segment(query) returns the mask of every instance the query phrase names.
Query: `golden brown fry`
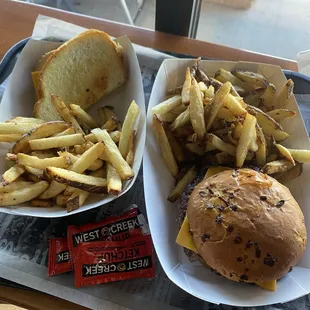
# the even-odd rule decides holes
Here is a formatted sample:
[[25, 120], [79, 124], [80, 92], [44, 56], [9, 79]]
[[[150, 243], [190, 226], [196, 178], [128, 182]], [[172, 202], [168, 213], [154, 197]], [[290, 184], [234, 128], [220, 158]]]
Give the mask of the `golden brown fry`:
[[226, 142], [225, 142], [218, 137], [213, 134], [207, 134], [206, 140], [208, 144], [210, 144], [217, 149], [228, 154], [232, 156], [235, 156], [236, 154], [236, 146], [230, 144]]
[[177, 140], [174, 136], [172, 132], [168, 126], [165, 126], [165, 132], [172, 150], [174, 157], [178, 163], [181, 163], [185, 161], [185, 155], [182, 148]]
[[57, 195], [56, 199], [56, 203], [57, 205], [62, 207], [66, 207], [67, 199], [68, 201], [69, 196], [61, 194], [60, 194], [58, 195]]
[[261, 88], [265, 88], [268, 86], [268, 82], [266, 78], [262, 75], [257, 73], [247, 71], [235, 70], [231, 72], [233, 73], [232, 74], [242, 81], [255, 87]]
[[[61, 132], [57, 133], [51, 136], [55, 137], [68, 135], [75, 134], [75, 129], [74, 131], [73, 127], [71, 127]], [[44, 137], [39, 137], [42, 138]]]
[[129, 149], [126, 157], [126, 161], [130, 166], [131, 167], [133, 166], [134, 160], [134, 147], [135, 135], [135, 131], [133, 131], [129, 139]]
[[69, 158], [64, 156], [62, 157], [57, 157], [41, 159], [37, 157], [33, 156], [30, 156], [26, 154], [21, 153], [17, 153], [17, 163], [20, 165], [26, 165], [43, 170], [49, 166], [59, 167], [61, 168], [68, 167], [71, 162], [70, 162]]
[[243, 124], [243, 130], [240, 137], [236, 152], [236, 166], [238, 167], [242, 167], [248, 152], [250, 143], [253, 139], [253, 137], [256, 133], [256, 128], [255, 130], [256, 125], [256, 121], [255, 117], [247, 113]]
[[84, 132], [72, 114], [66, 105], [60, 97], [55, 95], [51, 95], [51, 102], [53, 106], [58, 113], [64, 121], [72, 125], [72, 126], [77, 133], [85, 134], [84, 133]]
[[129, 149], [130, 138], [134, 131], [134, 127], [137, 119], [139, 115], [140, 111], [139, 107], [134, 100], [133, 100], [130, 105], [126, 114], [125, 119], [122, 126], [122, 131], [119, 143], [119, 148], [120, 152], [124, 159], [127, 156]]
[[25, 134], [27, 133], [35, 128], [39, 127], [42, 124], [34, 123], [0, 123], [0, 133], [1, 135], [12, 134]]
[[19, 177], [25, 172], [25, 170], [22, 166], [15, 164], [17, 165], [15, 165], [6, 171], [4, 173], [2, 176], [2, 183], [3, 185], [7, 185], [11, 183], [17, 179]]
[[266, 113], [276, 121], [280, 121], [286, 118], [292, 117], [296, 115], [296, 112], [291, 110], [285, 109], [277, 109], [273, 110]]
[[8, 193], [1, 193], [0, 196], [0, 206], [8, 206], [20, 204], [31, 200], [37, 197], [43, 192], [45, 191], [48, 186], [48, 182], [44, 181], [40, 181], [42, 182], [34, 183], [22, 189], [18, 189]]
[[37, 168], [29, 166], [30, 165], [25, 165], [24, 168], [27, 172], [34, 175], [40, 179], [43, 179], [44, 174], [44, 170]]
[[71, 113], [76, 117], [83, 123], [90, 128], [94, 128], [98, 127], [98, 125], [96, 121], [86, 112], [78, 105], [72, 104], [70, 104]]
[[283, 130], [281, 125], [279, 124], [267, 114], [261, 110], [257, 108], [248, 106], [247, 108], [248, 112], [252, 115], [254, 115], [257, 120], [258, 125], [259, 124], [263, 131], [265, 135], [272, 136], [277, 141], [282, 141], [286, 139], [289, 135], [285, 132]]
[[190, 116], [189, 109], [188, 107], [185, 111], [178, 115], [176, 119], [174, 121], [171, 126], [172, 130], [174, 130], [180, 127], [189, 123], [190, 121]]
[[281, 173], [289, 170], [294, 166], [288, 160], [284, 159], [280, 160], [278, 160], [270, 162], [267, 163], [263, 168], [264, 173], [270, 174]]
[[182, 103], [182, 99], [180, 95], [176, 95], [164, 101], [152, 108], [152, 113], [158, 115], [164, 114], [168, 112], [178, 106]]
[[52, 179], [59, 183], [64, 184], [77, 188], [90, 192], [95, 193], [107, 193], [107, 183], [106, 179], [95, 177], [89, 175], [85, 175], [64, 169], [60, 168], [52, 167], [47, 167], [46, 172], [47, 176]]
[[246, 113], [246, 111], [242, 104], [242, 102], [238, 100], [238, 98], [233, 96], [230, 94], [225, 98], [224, 103], [224, 105], [230, 112], [236, 116], [244, 116]]
[[170, 173], [175, 177], [178, 175], [179, 169], [173, 154], [171, 146], [167, 137], [166, 133], [162, 124], [156, 115], [154, 115], [153, 118], [153, 129], [156, 137], [159, 144], [162, 155]]
[[258, 124], [256, 127], [257, 138], [258, 144], [258, 149], [256, 152], [256, 163], [259, 167], [263, 167], [266, 163], [267, 148], [266, 143], [265, 137], [261, 128]]
[[256, 107], [262, 106], [261, 105], [262, 101], [261, 96], [264, 94], [265, 90], [264, 88], [261, 88], [254, 90], [248, 93], [244, 96], [244, 102], [249, 105]]
[[255, 133], [254, 131], [252, 139], [250, 142], [249, 147], [249, 151], [256, 152], [258, 150], [257, 137], [257, 133], [255, 129]]
[[274, 103], [273, 109], [274, 108], [286, 108], [289, 102], [289, 100], [293, 95], [294, 83], [290, 78], [280, 91], [279, 95]]
[[219, 111], [217, 115], [218, 120], [219, 119], [222, 119], [226, 121], [227, 122], [233, 122], [237, 120], [235, 116], [231, 111], [226, 108], [222, 107]]
[[211, 107], [208, 113], [206, 125], [206, 131], [208, 132], [212, 127], [213, 123], [215, 120], [219, 111], [223, 106], [227, 96], [228, 96], [231, 89], [231, 85], [228, 81], [228, 83], [224, 83], [221, 87], [216, 93], [213, 102], [211, 103]]
[[241, 122], [236, 122], [235, 125], [235, 127], [233, 131], [233, 138], [238, 140], [240, 137], [243, 130], [243, 124], [242, 126]]
[[103, 141], [105, 145], [105, 149], [104, 150], [113, 166], [117, 171], [123, 180], [126, 180], [131, 178], [135, 175], [133, 171], [126, 161], [125, 161], [116, 145], [111, 138], [106, 130], [98, 129], [93, 129], [92, 132], [96, 135], [97, 139], [98, 140]]
[[109, 132], [111, 132], [117, 129], [119, 124], [119, 120], [118, 119], [116, 116], [114, 116], [111, 118], [105, 123], [104, 124], [101, 128], [107, 130]]
[[270, 83], [267, 87], [264, 93], [261, 97], [263, 105], [269, 110], [272, 110], [274, 105], [275, 105], [276, 99], [276, 89], [274, 85]]
[[29, 143], [31, 150], [42, 150], [54, 148], [58, 148], [77, 145], [82, 144], [86, 141], [85, 140], [82, 134], [72, 134], [74, 135], [69, 135], [57, 137], [52, 137], [40, 139], [37, 139], [29, 141]]
[[30, 201], [31, 206], [35, 207], [48, 208], [52, 207], [54, 206], [54, 202], [55, 201], [51, 200], [34, 199]]
[[168, 200], [172, 202], [174, 202], [181, 197], [182, 193], [184, 192], [188, 185], [188, 184], [192, 183], [195, 178], [197, 175], [197, 171], [195, 167], [191, 167], [178, 182], [174, 189], [172, 191], [169, 195]]
[[70, 197], [67, 199], [66, 204], [67, 211], [68, 213], [79, 208], [84, 204], [88, 197], [90, 193], [86, 191], [84, 191], [80, 189], [74, 189], [74, 190]]
[[21, 152], [25, 153], [29, 153], [31, 150], [29, 145], [29, 141], [36, 139], [40, 139], [45, 138], [71, 128], [69, 124], [62, 121], [54, 121], [50, 122], [47, 122], [42, 124], [37, 128], [36, 128], [23, 136], [22, 137], [14, 146], [12, 152], [16, 154]]
[[275, 146], [279, 152], [280, 154], [281, 155], [290, 162], [291, 162], [292, 165], [295, 166], [295, 161], [289, 150], [285, 147], [279, 144], [275, 144]]
[[247, 91], [249, 91], [253, 90], [253, 86], [250, 85], [242, 81], [238, 78], [234, 76], [231, 72], [224, 70], [226, 69], [221, 68], [215, 75], [215, 79], [216, 79], [223, 83], [228, 82], [232, 83], [231, 84]]
[[201, 156], [205, 154], [205, 151], [203, 147], [193, 143], [187, 143], [185, 146], [188, 150], [194, 154], [195, 154], [199, 156]]
[[295, 160], [300, 163], [305, 163], [310, 162], [310, 150], [304, 150], [292, 149], [288, 149], [291, 155], [294, 159]]
[[191, 68], [187, 67], [185, 75], [185, 80], [182, 89], [181, 98], [182, 96], [182, 103], [185, 104], [189, 104], [190, 100], [190, 96], [191, 80], [192, 79], [190, 69]]
[[33, 184], [32, 182], [24, 181], [15, 181], [6, 185], [0, 184], [0, 193], [6, 193], [21, 189], [28, 187], [28, 186]]
[[106, 166], [107, 168], [107, 179], [108, 193], [112, 195], [119, 195], [122, 189], [122, 181], [120, 176], [117, 172], [115, 168], [109, 163], [108, 162]]
[[205, 122], [204, 115], [204, 109], [203, 102], [200, 90], [197, 82], [193, 77], [192, 82], [192, 84], [190, 88], [190, 98], [189, 113], [192, 126], [194, 130], [198, 135], [199, 139], [203, 139], [206, 132]]
[[19, 140], [20, 138], [21, 140], [22, 134], [0, 134], [0, 142], [15, 142]]

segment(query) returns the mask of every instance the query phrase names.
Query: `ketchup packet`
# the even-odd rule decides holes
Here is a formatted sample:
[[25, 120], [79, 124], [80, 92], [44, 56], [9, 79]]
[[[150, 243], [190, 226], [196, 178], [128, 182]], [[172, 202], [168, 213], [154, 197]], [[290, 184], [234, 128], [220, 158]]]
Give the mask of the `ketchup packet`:
[[67, 233], [69, 250], [74, 264], [76, 260], [76, 252], [78, 244], [85, 242], [93, 242], [99, 240], [122, 241], [134, 236], [139, 236], [143, 235], [142, 231], [143, 229], [146, 234], [145, 230], [148, 230], [146, 222], [143, 216], [139, 211], [137, 207], [118, 215], [111, 216], [101, 222], [88, 224], [79, 227], [72, 225], [68, 227]]
[[107, 241], [99, 241], [83, 243], [79, 244], [76, 251], [77, 255], [75, 263], [75, 286], [80, 287], [135, 278], [151, 278], [155, 277], [154, 258], [151, 238], [150, 234], [145, 236], [137, 236], [121, 242]]
[[50, 239], [49, 240], [49, 245], [48, 268], [48, 276], [52, 276], [54, 275], [66, 273], [73, 270], [73, 264], [70, 255], [68, 245], [67, 238], [52, 238]]

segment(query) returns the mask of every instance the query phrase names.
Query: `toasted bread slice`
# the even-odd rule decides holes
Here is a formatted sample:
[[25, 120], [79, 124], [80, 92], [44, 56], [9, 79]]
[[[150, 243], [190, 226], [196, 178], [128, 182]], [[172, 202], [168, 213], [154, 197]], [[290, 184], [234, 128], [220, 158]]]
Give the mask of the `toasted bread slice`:
[[45, 64], [49, 58], [55, 51], [56, 50], [51, 50], [53, 51], [50, 51], [41, 56], [41, 57], [35, 69], [35, 71], [41, 71], [43, 68]]
[[55, 50], [47, 60], [40, 73], [38, 85], [38, 90], [41, 100], [35, 105], [34, 116], [47, 120], [54, 120], [55, 113], [50, 114], [53, 109], [49, 101], [52, 94], [57, 95], [62, 98], [66, 105], [77, 104], [86, 109], [91, 105], [95, 103], [101, 98], [114, 90], [123, 84], [126, 79], [126, 72], [123, 59], [122, 47], [111, 40], [107, 34], [101, 31], [95, 30], [88, 30], [60, 46], [57, 50]]

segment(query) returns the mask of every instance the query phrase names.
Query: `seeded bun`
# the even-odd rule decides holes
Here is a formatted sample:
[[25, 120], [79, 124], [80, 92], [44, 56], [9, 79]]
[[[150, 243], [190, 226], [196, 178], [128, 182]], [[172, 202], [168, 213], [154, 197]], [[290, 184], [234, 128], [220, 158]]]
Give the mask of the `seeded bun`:
[[284, 276], [299, 261], [306, 247], [307, 235], [302, 212], [298, 204], [287, 188], [271, 177], [251, 169], [240, 169], [238, 170], [227, 170], [203, 180], [196, 186], [189, 199], [187, 213], [189, 223], [194, 243], [205, 262], [212, 268], [229, 279], [236, 281], [254, 282], [276, 280]]

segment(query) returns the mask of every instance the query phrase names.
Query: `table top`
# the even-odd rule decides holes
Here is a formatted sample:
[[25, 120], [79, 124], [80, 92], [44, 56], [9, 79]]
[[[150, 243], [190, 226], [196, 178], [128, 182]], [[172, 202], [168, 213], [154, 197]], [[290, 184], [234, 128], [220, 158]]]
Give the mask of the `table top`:
[[172, 35], [164, 33], [113, 22], [96, 18], [62, 11], [33, 4], [6, 0], [0, 0], [1, 9], [0, 12], [0, 60], [8, 49], [17, 42], [31, 35], [34, 23], [39, 14], [50, 16], [64, 20], [87, 28], [94, 28], [103, 30], [115, 37], [126, 34], [133, 43], [152, 48], [158, 50], [204, 57], [224, 60], [239, 61], [249, 61], [267, 63], [281, 66], [282, 68], [297, 71], [297, 65], [295, 61], [280, 58], [232, 48], [179, 36]]
[[[115, 37], [126, 34], [133, 43], [159, 50], [164, 51], [225, 60], [238, 61], [250, 61], [267, 63], [281, 66], [282, 68], [297, 71], [297, 66], [295, 61], [283, 59], [251, 52], [222, 46], [215, 44], [149, 30], [91, 17], [88, 17], [32, 4], [5, 0], [0, 0], [0, 60], [10, 47], [19, 41], [30, 36], [36, 19], [39, 14], [45, 15], [57, 18], [88, 28], [96, 28], [105, 31]], [[8, 287], [4, 286], [0, 286], [0, 300], [23, 307], [27, 309], [74, 309], [81, 310], [86, 308], [79, 306], [49, 295], [38, 292], [28, 291]]]

